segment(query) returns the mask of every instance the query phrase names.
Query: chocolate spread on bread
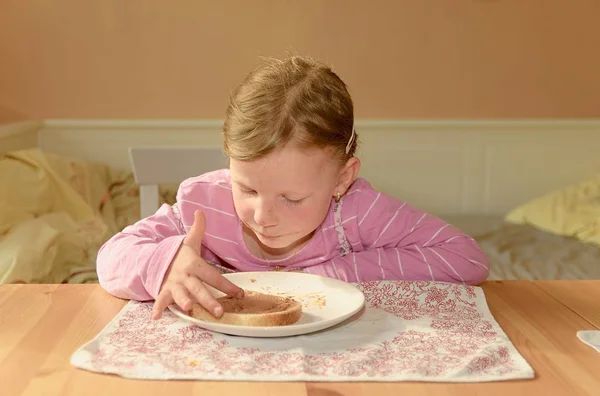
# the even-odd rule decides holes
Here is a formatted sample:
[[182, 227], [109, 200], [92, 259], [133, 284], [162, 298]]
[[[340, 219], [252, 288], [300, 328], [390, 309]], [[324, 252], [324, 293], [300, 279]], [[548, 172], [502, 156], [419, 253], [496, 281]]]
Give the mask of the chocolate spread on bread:
[[189, 312], [189, 315], [200, 320], [225, 324], [245, 326], [281, 326], [290, 325], [296, 323], [302, 315], [302, 304], [294, 299], [289, 297], [266, 294], [253, 291], [245, 291], [244, 297], [238, 299], [233, 297], [223, 296], [217, 299], [224, 309], [224, 313], [220, 318], [216, 318], [199, 304], [194, 304], [192, 308]]
[[250, 294], [240, 299], [232, 297], [222, 297], [217, 300], [222, 304], [225, 313], [253, 314], [260, 313], [280, 312], [290, 308], [294, 304], [294, 300], [290, 298], [273, 299], [261, 297]]

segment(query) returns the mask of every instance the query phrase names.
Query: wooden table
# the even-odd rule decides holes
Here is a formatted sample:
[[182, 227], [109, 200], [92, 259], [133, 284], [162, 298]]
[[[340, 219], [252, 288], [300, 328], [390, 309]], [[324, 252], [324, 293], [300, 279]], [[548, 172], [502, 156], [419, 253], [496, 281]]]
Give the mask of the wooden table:
[[484, 283], [483, 287], [491, 310], [496, 319], [519, 351], [535, 370], [536, 379], [503, 382], [458, 384], [405, 382], [395, 383], [262, 383], [183, 381], [153, 381], [131, 380], [79, 370], [70, 365], [69, 360], [74, 351], [97, 334], [124, 305], [124, 301], [111, 297], [96, 285], [0, 285], [0, 396], [48, 395], [90, 395], [114, 393], [120, 395], [162, 395], [170, 392], [180, 395], [230, 395], [251, 396], [282, 395], [289, 396], [382, 395], [420, 394], [435, 395], [471, 395], [475, 394], [496, 395], [600, 395], [600, 354], [577, 339], [576, 334], [578, 330], [600, 329], [600, 281], [497, 281]]

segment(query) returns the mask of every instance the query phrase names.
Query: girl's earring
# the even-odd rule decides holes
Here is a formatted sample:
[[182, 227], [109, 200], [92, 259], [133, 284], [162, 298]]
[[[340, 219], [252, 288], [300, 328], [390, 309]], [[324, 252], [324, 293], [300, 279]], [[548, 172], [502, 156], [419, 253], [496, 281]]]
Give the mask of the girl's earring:
[[336, 202], [339, 202], [341, 198], [341, 194], [338, 190], [336, 197]]

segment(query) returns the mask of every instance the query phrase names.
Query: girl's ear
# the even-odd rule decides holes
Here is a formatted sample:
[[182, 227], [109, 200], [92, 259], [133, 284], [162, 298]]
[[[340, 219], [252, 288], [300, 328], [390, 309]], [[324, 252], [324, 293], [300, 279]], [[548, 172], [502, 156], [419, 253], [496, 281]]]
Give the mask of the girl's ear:
[[360, 170], [361, 165], [360, 160], [356, 157], [351, 157], [346, 163], [342, 169], [341, 169], [338, 181], [334, 195], [339, 192], [343, 196], [357, 177]]

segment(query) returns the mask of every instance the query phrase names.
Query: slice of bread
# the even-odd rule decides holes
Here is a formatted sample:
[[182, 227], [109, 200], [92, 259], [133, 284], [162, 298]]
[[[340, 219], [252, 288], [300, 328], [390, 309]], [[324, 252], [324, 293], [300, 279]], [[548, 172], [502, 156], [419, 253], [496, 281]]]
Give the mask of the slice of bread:
[[189, 313], [190, 316], [200, 320], [224, 324], [244, 326], [284, 326], [296, 323], [300, 318], [302, 314], [302, 304], [292, 298], [266, 294], [252, 291], [245, 291], [244, 297], [239, 299], [227, 296], [216, 299], [224, 307], [224, 313], [220, 318], [216, 318], [207, 311], [200, 304], [194, 304]]

